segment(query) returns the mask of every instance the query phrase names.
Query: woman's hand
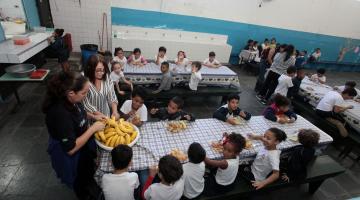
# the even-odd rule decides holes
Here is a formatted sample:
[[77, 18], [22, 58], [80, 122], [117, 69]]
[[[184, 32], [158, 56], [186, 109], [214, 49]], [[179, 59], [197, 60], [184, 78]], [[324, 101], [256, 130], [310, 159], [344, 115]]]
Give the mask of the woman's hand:
[[252, 186], [256, 188], [256, 190], [258, 190], [266, 186], [266, 183], [263, 181], [260, 182], [256, 181], [252, 181]]
[[98, 121], [102, 121], [107, 119], [108, 117], [103, 114], [99, 112], [95, 112], [94, 114], [93, 112], [93, 116], [94, 120]]
[[93, 132], [94, 133], [101, 130], [104, 130], [105, 126], [105, 123], [98, 121], [96, 122], [90, 126], [90, 128]]
[[116, 111], [114, 112], [113, 112], [111, 116], [113, 118], [114, 116], [117, 121], [120, 117], [120, 114]]

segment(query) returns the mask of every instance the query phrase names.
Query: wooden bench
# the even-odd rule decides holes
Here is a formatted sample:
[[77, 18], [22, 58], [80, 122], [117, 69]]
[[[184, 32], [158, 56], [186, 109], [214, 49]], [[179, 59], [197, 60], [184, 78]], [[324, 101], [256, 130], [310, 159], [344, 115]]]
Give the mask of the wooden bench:
[[233, 190], [229, 192], [224, 194], [220, 194], [217, 196], [209, 197], [205, 197], [203, 196], [199, 199], [204, 200], [220, 200], [227, 199], [225, 200], [235, 199], [239, 199], [239, 197], [245, 197], [255, 193], [272, 191], [278, 189], [291, 186], [309, 183], [308, 191], [310, 194], [314, 194], [320, 186], [325, 180], [329, 178], [334, 177], [346, 171], [345, 169], [330, 157], [326, 155], [322, 155], [324, 156], [319, 156], [312, 161], [308, 166], [306, 179], [300, 181], [287, 183], [280, 180], [280, 179], [276, 182], [264, 188], [259, 190], [255, 190], [250, 184], [250, 183], [243, 179], [239, 173], [237, 178], [235, 181], [235, 185]]

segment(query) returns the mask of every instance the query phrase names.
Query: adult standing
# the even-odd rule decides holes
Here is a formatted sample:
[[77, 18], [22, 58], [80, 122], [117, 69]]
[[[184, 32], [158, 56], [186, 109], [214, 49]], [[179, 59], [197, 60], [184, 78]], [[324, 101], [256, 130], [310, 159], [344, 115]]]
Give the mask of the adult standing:
[[78, 73], [73, 72], [69, 73], [62, 72], [53, 77], [49, 82], [46, 97], [43, 103], [43, 111], [46, 115], [45, 120], [49, 135], [48, 152], [50, 156], [52, 166], [56, 173], [57, 177], [61, 179], [61, 182], [74, 189], [75, 192], [79, 199], [86, 199], [91, 191], [89, 188], [96, 185], [93, 177], [95, 166], [94, 160], [96, 157], [96, 152], [93, 134], [98, 131], [104, 129], [105, 125], [100, 122], [95, 122], [92, 126], [88, 127], [88, 116], [81, 102], [85, 97], [90, 87], [88, 79]]
[[101, 120], [111, 116], [119, 119], [119, 114], [117, 109], [118, 101], [115, 93], [114, 86], [113, 82], [109, 79], [109, 69], [103, 57], [99, 55], [93, 55], [89, 58], [85, 72], [85, 76], [89, 78], [90, 82], [89, 92], [83, 102], [88, 115], [97, 120]]

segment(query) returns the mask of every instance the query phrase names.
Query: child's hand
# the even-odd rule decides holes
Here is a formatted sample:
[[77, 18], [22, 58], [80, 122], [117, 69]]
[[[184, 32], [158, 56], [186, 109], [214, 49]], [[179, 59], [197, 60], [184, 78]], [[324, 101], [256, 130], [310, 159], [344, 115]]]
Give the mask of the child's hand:
[[286, 182], [290, 182], [290, 180], [286, 173], [284, 173], [281, 177], [282, 180]]
[[153, 115], [157, 113], [159, 109], [156, 108], [152, 108], [150, 111], [151, 114]]
[[133, 124], [137, 126], [139, 126], [141, 123], [141, 121], [139, 117], [134, 117], [131, 122]]
[[132, 109], [128, 114], [130, 118], [131, 117], [135, 115], [136, 111]]
[[191, 116], [189, 115], [185, 115], [184, 118], [186, 118], [189, 122], [191, 120]]
[[284, 118], [280, 117], [279, 117], [277, 121], [278, 123], [283, 124], [287, 123], [289, 121]]
[[155, 177], [155, 176], [158, 172], [158, 166], [151, 166], [149, 169], [149, 176], [154, 177]]
[[289, 123], [293, 123], [297, 120], [294, 118], [290, 118], [288, 122]]
[[246, 113], [243, 111], [241, 111], [239, 115], [243, 118], [247, 117], [246, 116]]
[[260, 182], [256, 181], [252, 181], [252, 186], [256, 188], [256, 190], [258, 190], [266, 186], [266, 184], [262, 181]]
[[236, 119], [232, 117], [229, 117], [227, 120], [228, 123], [232, 125], [236, 125], [237, 123], [236, 124]]
[[258, 136], [254, 135], [253, 133], [249, 133], [248, 135], [247, 133], [247, 137], [252, 140], [256, 140]]

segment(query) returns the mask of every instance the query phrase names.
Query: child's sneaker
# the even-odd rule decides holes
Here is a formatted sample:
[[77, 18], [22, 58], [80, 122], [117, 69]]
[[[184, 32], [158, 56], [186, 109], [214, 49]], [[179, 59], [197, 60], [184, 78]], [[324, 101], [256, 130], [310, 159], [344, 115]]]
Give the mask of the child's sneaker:
[[258, 94], [257, 93], [256, 97], [260, 102], [263, 98], [263, 96], [262, 96]]

